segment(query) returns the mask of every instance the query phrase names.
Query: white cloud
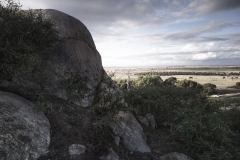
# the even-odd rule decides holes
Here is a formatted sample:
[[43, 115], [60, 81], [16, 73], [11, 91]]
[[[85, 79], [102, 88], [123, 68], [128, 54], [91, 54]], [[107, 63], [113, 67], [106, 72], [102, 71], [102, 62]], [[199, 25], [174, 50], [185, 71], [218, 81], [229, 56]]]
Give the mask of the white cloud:
[[206, 53], [193, 55], [192, 60], [205, 60], [213, 58], [216, 58], [217, 57], [216, 53], [210, 52]]

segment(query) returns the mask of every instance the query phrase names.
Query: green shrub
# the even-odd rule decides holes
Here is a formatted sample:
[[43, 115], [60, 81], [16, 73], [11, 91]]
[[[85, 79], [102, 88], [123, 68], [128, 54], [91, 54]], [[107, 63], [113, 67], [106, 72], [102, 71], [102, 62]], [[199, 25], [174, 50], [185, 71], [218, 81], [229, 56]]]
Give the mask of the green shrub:
[[235, 158], [236, 145], [234, 144], [233, 137], [237, 137], [236, 136], [233, 131], [230, 130], [229, 125], [226, 121], [222, 120], [217, 112], [220, 112], [219, 108], [223, 106], [221, 102], [201, 101], [194, 100], [190, 100], [186, 102], [185, 107], [179, 110], [179, 116], [183, 117], [182, 122], [176, 125], [173, 125], [173, 131], [177, 131], [187, 150], [187, 152], [191, 154], [192, 158], [196, 159], [205, 160], [217, 159], [221, 160], [231, 160]]
[[194, 81], [183, 79], [185, 80], [178, 81], [177, 85], [184, 88], [189, 89], [203, 90], [203, 86], [200, 84]]
[[176, 111], [179, 108], [185, 107], [182, 105], [182, 101], [185, 101], [189, 99], [196, 99], [197, 97], [196, 92], [193, 90], [189, 90], [187, 89], [174, 86], [146, 86], [142, 86], [134, 87], [130, 90], [125, 92], [126, 98], [127, 103], [132, 106], [137, 108], [142, 116], [144, 116], [148, 113], [151, 113], [155, 115], [157, 123], [160, 125], [162, 123], [166, 121], [171, 121], [176, 115]]
[[240, 82], [236, 82], [235, 86], [236, 86], [237, 89], [240, 89]]
[[0, 75], [5, 79], [11, 79], [14, 74], [25, 67], [32, 67], [37, 65], [39, 61], [39, 58], [43, 58], [51, 53], [60, 39], [58, 32], [55, 28], [53, 22], [49, 19], [44, 19], [43, 13], [34, 14], [30, 11], [32, 10], [26, 11], [21, 10], [21, 6], [17, 3], [12, 0], [4, 0], [0, 2]]
[[211, 95], [217, 92], [216, 91], [215, 88], [216, 90], [216, 85], [209, 83], [207, 83], [203, 85], [203, 89], [204, 93], [208, 93], [206, 94]]
[[171, 86], [176, 84], [177, 82], [177, 78], [175, 77], [171, 77], [167, 78], [164, 82], [164, 85], [167, 86]]
[[154, 76], [148, 75], [144, 77], [143, 76], [139, 76], [135, 83], [135, 86], [162, 86], [163, 82], [163, 81], [160, 76]]

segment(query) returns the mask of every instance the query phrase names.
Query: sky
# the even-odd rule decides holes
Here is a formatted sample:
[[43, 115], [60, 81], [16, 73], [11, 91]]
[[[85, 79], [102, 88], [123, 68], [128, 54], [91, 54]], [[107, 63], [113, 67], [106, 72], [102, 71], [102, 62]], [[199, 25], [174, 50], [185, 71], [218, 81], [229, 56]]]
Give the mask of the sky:
[[240, 0], [40, 0], [36, 1], [30, 0], [20, 0], [23, 9], [55, 9], [68, 14], [78, 19], [87, 26], [93, 37], [96, 46], [102, 58], [103, 67], [124, 67], [147, 66], [167, 66], [204, 65], [240, 65]]

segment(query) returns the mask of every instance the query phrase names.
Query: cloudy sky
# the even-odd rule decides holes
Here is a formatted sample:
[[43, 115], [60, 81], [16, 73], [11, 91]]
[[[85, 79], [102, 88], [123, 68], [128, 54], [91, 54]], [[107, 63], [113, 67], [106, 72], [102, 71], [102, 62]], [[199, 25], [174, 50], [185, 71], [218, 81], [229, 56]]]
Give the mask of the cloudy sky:
[[23, 9], [35, 9], [39, 8], [44, 9], [54, 9], [59, 10], [73, 16], [83, 22], [91, 32], [97, 48], [101, 55], [104, 67], [113, 66], [134, 66], [189, 65], [240, 65], [240, 0], [40, 0], [36, 1], [30, 0], [20, 0]]

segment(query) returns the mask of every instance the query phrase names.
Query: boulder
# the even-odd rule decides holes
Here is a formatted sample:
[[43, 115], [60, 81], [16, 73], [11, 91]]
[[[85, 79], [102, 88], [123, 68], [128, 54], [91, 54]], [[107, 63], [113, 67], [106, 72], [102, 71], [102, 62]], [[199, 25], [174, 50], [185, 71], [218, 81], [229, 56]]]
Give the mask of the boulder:
[[0, 157], [6, 160], [25, 159], [29, 159], [34, 160], [47, 153], [50, 142], [50, 125], [48, 120], [41, 111], [39, 113], [34, 109], [35, 105], [29, 101], [23, 98], [11, 93], [0, 91]]
[[160, 157], [159, 158], [158, 160], [193, 160], [193, 159], [186, 155], [181, 153], [175, 152], [171, 152], [173, 153], [170, 153]]
[[117, 116], [116, 114], [116, 118], [119, 120], [117, 122], [111, 125], [111, 127], [113, 131], [117, 136], [121, 137], [121, 141], [124, 146], [131, 151], [138, 151], [143, 153], [144, 152], [150, 152], [151, 150], [147, 144], [146, 141], [146, 137], [143, 132], [143, 130], [141, 126], [133, 115], [129, 113], [126, 113], [122, 111], [121, 110]]
[[154, 115], [153, 115], [149, 113], [150, 114], [146, 114], [145, 117], [151, 125], [153, 129], [157, 128], [157, 122], [156, 124], [155, 119]]
[[147, 126], [149, 126], [149, 124], [148, 120], [144, 117], [140, 115], [137, 116], [137, 117], [140, 122]]
[[[44, 93], [48, 92], [49, 94], [57, 96], [61, 98], [68, 99], [71, 93], [71, 101], [78, 105], [85, 107], [87, 107], [91, 105], [95, 95], [95, 91], [100, 82], [102, 78], [103, 69], [102, 64], [101, 57], [99, 53], [96, 49], [94, 42], [90, 33], [84, 24], [77, 19], [71, 16], [59, 11], [51, 9], [39, 10], [40, 9], [35, 9], [31, 11], [35, 14], [37, 14], [41, 11], [44, 15], [46, 19], [51, 19], [55, 23], [55, 27], [59, 30], [59, 34], [63, 41], [59, 43], [55, 50], [53, 54], [49, 55], [49, 57], [39, 57], [40, 65], [36, 68], [29, 69], [28, 74], [24, 73], [20, 73], [14, 77], [11, 83], [4, 82], [0, 87], [5, 89], [7, 91], [11, 88], [11, 92], [13, 91], [18, 93], [25, 94], [22, 96], [27, 97], [26, 95], [33, 95], [40, 91], [44, 90]], [[83, 96], [85, 97], [79, 97], [79, 92], [75, 94], [76, 90], [73, 87], [72, 91], [67, 90], [64, 85], [63, 80], [75, 80], [78, 78], [88, 78], [84, 81], [89, 89], [88, 93]], [[37, 78], [33, 78], [29, 73], [34, 73]], [[69, 84], [71, 82], [65, 82], [65, 84]], [[78, 77], [74, 76], [77, 75]]]

